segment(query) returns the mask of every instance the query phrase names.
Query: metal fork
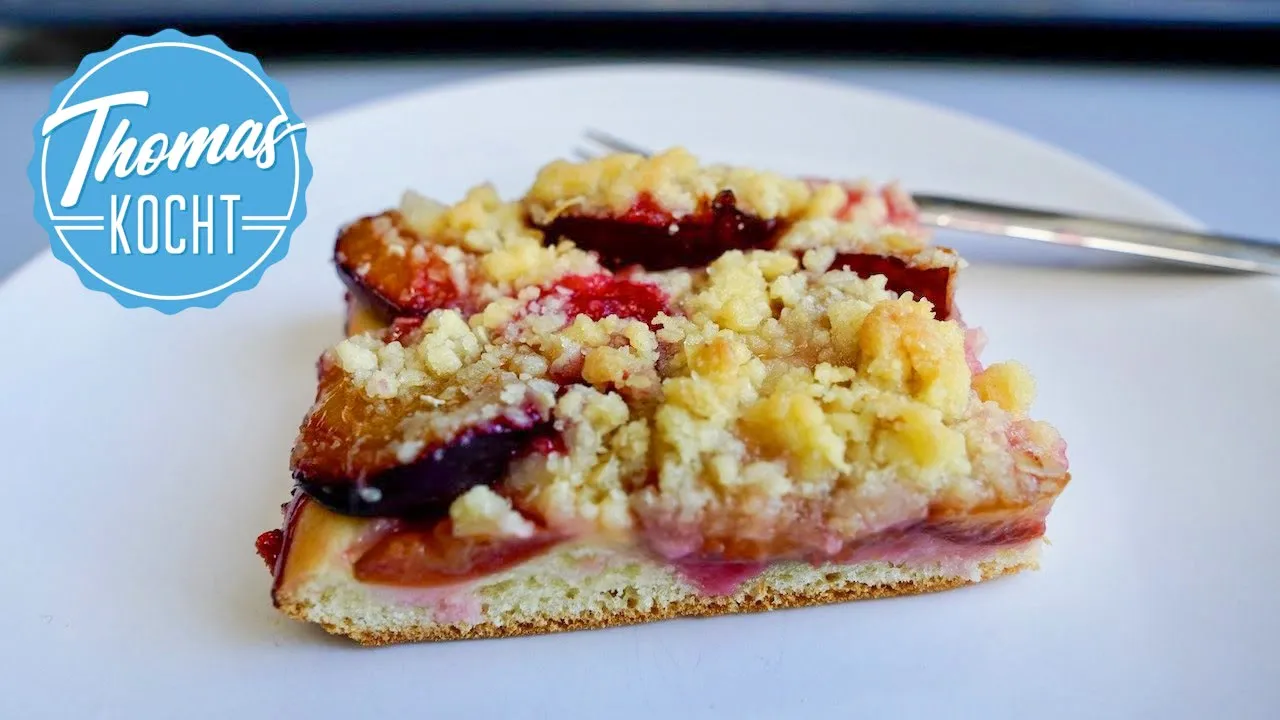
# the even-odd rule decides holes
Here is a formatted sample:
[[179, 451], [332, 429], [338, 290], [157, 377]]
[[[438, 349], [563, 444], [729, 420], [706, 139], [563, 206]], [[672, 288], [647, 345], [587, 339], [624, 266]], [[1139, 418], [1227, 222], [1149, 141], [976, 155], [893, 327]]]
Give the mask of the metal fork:
[[[1036, 241], [1059, 245], [1089, 248], [1208, 268], [1280, 275], [1280, 243], [1248, 238], [1183, 230], [1170, 227], [993, 203], [951, 196], [912, 193], [922, 224], [958, 231]], [[650, 152], [642, 147], [602, 131], [589, 129], [583, 134], [587, 142], [609, 151], [649, 156]], [[597, 158], [601, 153], [579, 145], [573, 152], [581, 159]]]

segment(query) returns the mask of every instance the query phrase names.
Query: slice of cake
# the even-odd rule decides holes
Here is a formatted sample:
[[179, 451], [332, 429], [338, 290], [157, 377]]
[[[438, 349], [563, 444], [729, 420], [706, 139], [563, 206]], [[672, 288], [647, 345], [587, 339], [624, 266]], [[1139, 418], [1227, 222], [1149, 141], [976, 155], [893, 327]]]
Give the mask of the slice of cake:
[[320, 358], [317, 396], [302, 425], [290, 460], [295, 486], [282, 529], [262, 534], [257, 547], [274, 572], [273, 601], [284, 613], [368, 644], [514, 635], [946, 590], [1036, 566], [1049, 508], [1069, 480], [1064, 443], [1052, 426], [1028, 416], [1034, 382], [1021, 364], [979, 362], [981, 334], [964, 326], [953, 302], [958, 257], [926, 242], [909, 197], [896, 188], [797, 180], [739, 168], [701, 166], [686, 152], [675, 150], [650, 158], [620, 154], [581, 164], [556, 162], [544, 167], [525, 196], [509, 203], [483, 185], [450, 207], [407, 193], [398, 209], [358, 220], [339, 233], [334, 260], [348, 288], [347, 336]]

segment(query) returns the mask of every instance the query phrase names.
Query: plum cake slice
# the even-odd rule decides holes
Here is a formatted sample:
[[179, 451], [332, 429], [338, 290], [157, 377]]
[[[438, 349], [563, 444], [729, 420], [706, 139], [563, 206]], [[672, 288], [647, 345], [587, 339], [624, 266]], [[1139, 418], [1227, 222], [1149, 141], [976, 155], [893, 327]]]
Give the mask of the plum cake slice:
[[981, 363], [982, 333], [963, 325], [953, 299], [960, 258], [927, 242], [909, 197], [896, 187], [796, 179], [734, 167], [704, 166], [677, 148], [651, 158], [620, 154], [583, 163], [553, 162], [542, 169], [524, 196], [508, 202], [483, 185], [450, 207], [407, 192], [398, 208], [352, 222], [337, 237], [333, 261], [348, 288], [346, 336], [320, 358], [317, 393], [290, 456], [294, 487], [281, 528], [262, 534], [257, 547], [273, 573], [272, 601], [285, 614], [367, 644], [517, 635], [945, 590], [1035, 567], [1051, 505], [1069, 481], [1065, 444], [1053, 426], [1028, 416], [1035, 385], [1017, 362]]

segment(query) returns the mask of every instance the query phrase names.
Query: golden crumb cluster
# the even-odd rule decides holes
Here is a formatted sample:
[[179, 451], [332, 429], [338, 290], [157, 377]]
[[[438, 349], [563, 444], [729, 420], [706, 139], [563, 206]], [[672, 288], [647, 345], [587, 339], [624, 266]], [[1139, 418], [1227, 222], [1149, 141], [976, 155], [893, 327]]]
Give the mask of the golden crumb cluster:
[[579, 212], [621, 213], [629, 209], [641, 195], [647, 195], [676, 218], [694, 212], [723, 189], [733, 190], [741, 206], [761, 218], [769, 219], [796, 214], [806, 208], [813, 194], [804, 182], [772, 173], [727, 166], [701, 166], [693, 155], [682, 149], [674, 149], [648, 158], [632, 154], [614, 154], [584, 163], [552, 162], [539, 172], [525, 199], [534, 221], [541, 225], [569, 209]]
[[[717, 538], [745, 538], [767, 544], [784, 535], [793, 545], [825, 550], [941, 508], [964, 510], [1034, 501], [1036, 473], [1061, 472], [1041, 449], [1061, 442], [1046, 424], [1018, 435], [1035, 394], [1033, 380], [1021, 365], [1000, 362], [975, 372], [963, 325], [938, 318], [933, 305], [911, 293], [888, 290], [886, 277], [830, 268], [837, 253], [855, 250], [933, 267], [957, 267], [960, 261], [893, 217], [908, 199], [853, 185], [803, 182], [752, 170], [700, 166], [690, 154], [678, 149], [650, 158], [621, 154], [586, 163], [553, 162], [542, 170], [526, 196], [510, 204], [485, 185], [450, 207], [407, 192], [387, 242], [461, 253], [470, 285], [487, 288], [473, 306], [431, 310], [416, 329], [396, 336], [380, 327], [351, 336], [326, 354], [334, 371], [322, 383], [320, 406], [337, 396], [331, 411], [386, 419], [394, 429], [380, 458], [411, 462], [422, 449], [494, 420], [550, 426], [554, 439], [515, 459], [508, 478], [495, 489], [476, 488], [457, 498], [450, 511], [455, 534], [529, 537], [534, 522], [564, 532], [662, 532], [672, 545], [705, 546]], [[650, 316], [584, 313], [584, 298], [548, 290], [567, 277], [612, 275], [570, 241], [544, 247], [537, 225], [568, 211], [622, 213], [645, 194], [678, 217], [725, 189], [758, 218], [785, 218], [788, 224], [773, 250], [726, 251], [706, 267], [633, 274], [625, 281], [656, 289], [665, 305]], [[607, 300], [629, 309], [630, 296]]]
[[[826, 220], [839, 221], [846, 232], [898, 226], [895, 210], [914, 210], [910, 197], [894, 184], [878, 190], [866, 182], [834, 182], [822, 180], [799, 180], [771, 172], [726, 165], [701, 165], [696, 157], [679, 147], [648, 157], [620, 152], [585, 162], [554, 161], [543, 167], [522, 201], [534, 223], [544, 225], [564, 213], [616, 215], [627, 212], [644, 196], [676, 219], [705, 208], [721, 191], [732, 191], [737, 207], [758, 218], [796, 223]], [[796, 241], [813, 232], [822, 233], [828, 230], [800, 229]], [[894, 230], [899, 242], [907, 242], [910, 234]]]

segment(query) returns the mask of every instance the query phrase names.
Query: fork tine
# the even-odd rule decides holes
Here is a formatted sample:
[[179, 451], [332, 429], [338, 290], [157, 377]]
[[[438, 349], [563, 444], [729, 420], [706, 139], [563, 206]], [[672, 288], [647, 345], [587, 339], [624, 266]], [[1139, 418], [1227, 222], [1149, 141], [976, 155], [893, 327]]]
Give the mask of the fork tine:
[[573, 153], [579, 160], [588, 161], [595, 159], [598, 155], [579, 146], [573, 147]]
[[613, 151], [647, 156], [651, 155], [650, 151], [621, 139], [605, 132], [589, 128], [584, 133], [586, 138], [600, 145]]

